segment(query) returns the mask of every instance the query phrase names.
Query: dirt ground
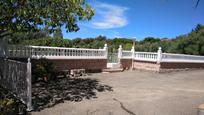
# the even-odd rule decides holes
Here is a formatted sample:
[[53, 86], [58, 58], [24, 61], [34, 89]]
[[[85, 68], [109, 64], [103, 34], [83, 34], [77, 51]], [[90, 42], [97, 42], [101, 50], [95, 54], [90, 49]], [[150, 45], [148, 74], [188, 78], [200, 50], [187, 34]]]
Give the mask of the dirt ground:
[[98, 79], [102, 83], [113, 87], [114, 92], [107, 92], [97, 93], [98, 98], [89, 100], [84, 100], [80, 102], [67, 102], [59, 104], [51, 108], [45, 109], [39, 112], [32, 112], [32, 115], [197, 115], [197, 108], [199, 104], [204, 103], [204, 70], [190, 70], [192, 71], [187, 71], [168, 73], [156, 73], [150, 72], [132, 71], [128, 71], [116, 73], [106, 73], [94, 74], [87, 77], [94, 78]]

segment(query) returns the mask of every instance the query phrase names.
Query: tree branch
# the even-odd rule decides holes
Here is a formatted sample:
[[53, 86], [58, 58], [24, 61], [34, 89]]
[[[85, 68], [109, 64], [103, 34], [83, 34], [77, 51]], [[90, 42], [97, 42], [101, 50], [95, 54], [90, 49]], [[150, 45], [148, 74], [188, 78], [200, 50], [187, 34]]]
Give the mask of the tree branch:
[[195, 8], [197, 8], [199, 4], [200, 0], [197, 0], [197, 2], [195, 6]]

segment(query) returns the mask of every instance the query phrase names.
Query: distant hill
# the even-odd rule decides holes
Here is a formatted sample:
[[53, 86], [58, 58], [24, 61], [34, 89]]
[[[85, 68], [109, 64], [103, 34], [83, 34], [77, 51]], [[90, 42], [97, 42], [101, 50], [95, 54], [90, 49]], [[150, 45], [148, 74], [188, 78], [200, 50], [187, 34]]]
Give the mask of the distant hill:
[[[104, 44], [107, 43], [109, 48], [109, 52], [114, 52], [118, 50], [119, 45], [122, 45], [124, 50], [130, 50], [132, 46], [133, 42], [132, 39], [124, 38], [115, 38], [111, 39], [107, 38], [104, 36], [99, 36], [95, 38], [88, 38], [84, 39], [78, 38], [72, 40], [68, 39], [56, 38], [51, 37], [44, 32], [41, 32], [37, 33], [20, 33], [16, 34], [13, 38], [10, 38], [10, 43], [17, 44], [31, 45], [46, 46], [70, 47], [83, 48], [103, 48]], [[200, 24], [198, 24], [191, 32], [185, 35], [181, 35], [177, 37], [172, 39], [168, 38], [161, 38], [147, 37], [140, 41], [135, 41], [136, 43], [136, 48], [135, 46], [136, 51], [147, 51], [156, 52], [158, 48], [158, 47], [162, 47], [163, 52], [179, 53], [186, 54], [200, 55], [204, 55], [204, 26]]]

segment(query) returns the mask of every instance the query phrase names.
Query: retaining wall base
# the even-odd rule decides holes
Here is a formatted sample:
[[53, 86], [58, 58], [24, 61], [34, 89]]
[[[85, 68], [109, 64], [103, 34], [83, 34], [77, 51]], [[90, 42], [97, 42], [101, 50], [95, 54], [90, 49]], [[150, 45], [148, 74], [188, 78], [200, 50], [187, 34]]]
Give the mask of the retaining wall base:
[[185, 71], [197, 69], [204, 69], [204, 63], [192, 63], [180, 62], [174, 63], [176, 62], [165, 62], [159, 63], [155, 62], [145, 61], [135, 60], [134, 63], [134, 69], [141, 70], [150, 71], [162, 73], [174, 72], [181, 71]]

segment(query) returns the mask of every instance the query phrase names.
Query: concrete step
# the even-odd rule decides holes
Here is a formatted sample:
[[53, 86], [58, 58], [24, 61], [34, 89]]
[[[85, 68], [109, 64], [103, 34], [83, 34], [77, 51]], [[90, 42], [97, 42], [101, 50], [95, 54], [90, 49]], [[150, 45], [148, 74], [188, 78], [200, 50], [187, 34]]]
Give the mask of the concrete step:
[[121, 65], [118, 63], [107, 63], [107, 68], [121, 68]]
[[122, 72], [124, 70], [121, 68], [106, 68], [108, 69], [103, 69], [102, 72], [105, 73], [109, 73], [118, 72]]

